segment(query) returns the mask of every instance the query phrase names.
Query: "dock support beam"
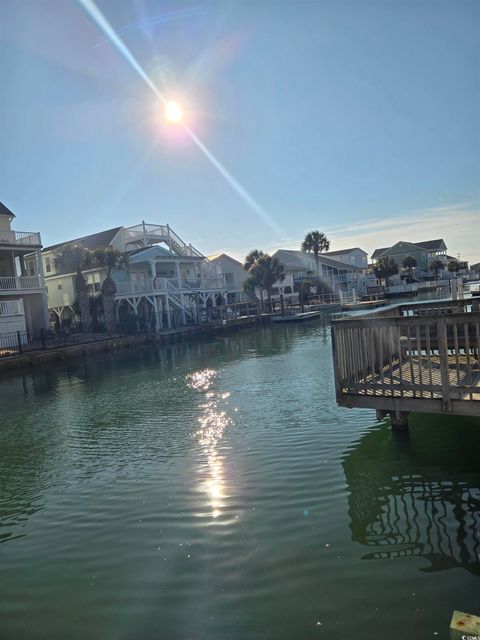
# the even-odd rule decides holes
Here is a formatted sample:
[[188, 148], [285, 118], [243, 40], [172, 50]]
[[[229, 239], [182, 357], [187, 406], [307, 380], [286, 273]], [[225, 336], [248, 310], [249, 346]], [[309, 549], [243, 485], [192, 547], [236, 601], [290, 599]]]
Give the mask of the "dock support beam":
[[389, 411], [390, 416], [390, 420], [392, 429], [408, 429], [408, 417], [409, 413], [402, 411]]
[[389, 416], [392, 429], [399, 430], [408, 429], [408, 417], [409, 413], [404, 411], [391, 411], [387, 410], [377, 409], [376, 412], [376, 416], [378, 421], [382, 420], [387, 416]]

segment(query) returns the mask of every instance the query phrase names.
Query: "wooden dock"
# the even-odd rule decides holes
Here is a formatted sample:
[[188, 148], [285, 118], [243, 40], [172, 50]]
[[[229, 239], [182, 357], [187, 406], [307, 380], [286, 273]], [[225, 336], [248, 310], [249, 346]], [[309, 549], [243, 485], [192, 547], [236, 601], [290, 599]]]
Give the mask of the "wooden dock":
[[404, 426], [409, 412], [442, 413], [480, 417], [480, 313], [476, 304], [470, 300], [424, 303], [408, 303], [396, 305], [365, 315], [333, 321], [332, 326], [333, 353], [337, 403], [342, 406], [375, 408], [380, 416], [390, 412], [393, 426]]

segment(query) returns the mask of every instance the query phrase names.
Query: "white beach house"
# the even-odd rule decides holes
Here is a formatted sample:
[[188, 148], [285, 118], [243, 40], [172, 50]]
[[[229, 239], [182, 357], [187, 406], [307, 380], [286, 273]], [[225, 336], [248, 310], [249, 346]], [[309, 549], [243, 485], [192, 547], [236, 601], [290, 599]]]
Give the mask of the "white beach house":
[[[49, 309], [56, 315], [59, 323], [74, 316], [74, 273], [59, 273], [56, 268], [55, 255], [66, 245], [80, 245], [92, 251], [98, 248], [113, 247], [128, 256], [128, 263], [125, 269], [115, 269], [112, 276], [116, 284], [116, 313], [119, 320], [133, 319], [158, 330], [173, 325], [195, 323], [204, 308], [227, 304], [230, 289], [225, 280], [219, 261], [210, 261], [199, 251], [190, 244], [185, 243], [168, 224], [160, 225], [143, 223], [130, 227], [119, 227], [45, 248], [43, 256], [48, 294]], [[102, 283], [106, 277], [106, 270], [98, 265], [83, 271], [89, 292], [94, 296], [100, 292]]]
[[[5, 347], [7, 343], [7, 334], [15, 338], [16, 332], [22, 333], [22, 340], [26, 339], [23, 332], [36, 333], [41, 329], [48, 329], [48, 317], [46, 293], [42, 270], [41, 253], [41, 238], [39, 232], [26, 232], [16, 231], [11, 228], [11, 223], [15, 216], [4, 204], [0, 203], [0, 335], [4, 336], [0, 343]], [[36, 268], [30, 268], [32, 264], [36, 264]]]

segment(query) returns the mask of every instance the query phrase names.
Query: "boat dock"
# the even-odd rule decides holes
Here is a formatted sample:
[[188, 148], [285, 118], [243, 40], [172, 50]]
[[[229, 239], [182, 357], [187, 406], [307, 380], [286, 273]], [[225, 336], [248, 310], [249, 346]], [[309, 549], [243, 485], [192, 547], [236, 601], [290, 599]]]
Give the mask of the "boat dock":
[[474, 299], [397, 304], [366, 314], [332, 321], [332, 340], [337, 404], [341, 406], [375, 408], [379, 419], [389, 413], [393, 427], [406, 426], [408, 414], [412, 412], [480, 416], [480, 311]]

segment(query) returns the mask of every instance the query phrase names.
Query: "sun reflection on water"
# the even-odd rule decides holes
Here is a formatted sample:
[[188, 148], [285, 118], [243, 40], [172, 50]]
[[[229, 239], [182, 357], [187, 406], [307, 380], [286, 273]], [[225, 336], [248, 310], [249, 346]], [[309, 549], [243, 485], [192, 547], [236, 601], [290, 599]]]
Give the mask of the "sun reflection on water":
[[215, 519], [220, 516], [225, 506], [226, 495], [224, 460], [222, 455], [219, 451], [219, 446], [226, 427], [232, 423], [231, 419], [219, 404], [225, 401], [230, 397], [230, 392], [215, 392], [210, 390], [217, 372], [211, 369], [205, 369], [186, 376], [187, 385], [194, 390], [205, 394], [206, 402], [201, 404], [202, 414], [198, 419], [199, 426], [195, 434], [206, 458], [206, 470], [201, 471], [202, 478], [199, 485], [199, 490], [207, 494], [211, 509], [210, 516]]

